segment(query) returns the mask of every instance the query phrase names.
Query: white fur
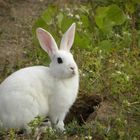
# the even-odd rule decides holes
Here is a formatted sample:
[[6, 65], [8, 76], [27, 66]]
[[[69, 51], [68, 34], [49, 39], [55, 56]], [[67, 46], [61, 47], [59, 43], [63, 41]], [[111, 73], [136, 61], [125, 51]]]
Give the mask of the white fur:
[[[61, 130], [64, 130], [64, 125], [63, 121], [67, 113], [74, 102], [77, 96], [79, 85], [79, 78], [78, 69], [72, 55], [69, 51], [73, 42], [75, 30], [75, 24], [72, 24], [68, 31], [64, 35], [61, 42], [61, 49], [59, 51], [53, 38], [50, 33], [49, 33], [43, 29], [39, 28], [37, 30], [37, 36], [39, 40], [41, 46], [49, 55], [51, 59], [50, 67], [41, 66], [37, 66], [29, 67], [21, 69], [16, 72], [12, 74], [1, 83], [0, 88], [0, 121], [1, 127], [8, 128], [25, 128], [29, 122], [33, 120], [37, 116], [49, 116], [54, 127]], [[62, 58], [63, 62], [62, 64], [58, 64], [57, 60], [59, 56]], [[62, 42], [69, 42], [69, 44], [65, 43], [63, 44]], [[70, 36], [66, 35], [69, 34]]]

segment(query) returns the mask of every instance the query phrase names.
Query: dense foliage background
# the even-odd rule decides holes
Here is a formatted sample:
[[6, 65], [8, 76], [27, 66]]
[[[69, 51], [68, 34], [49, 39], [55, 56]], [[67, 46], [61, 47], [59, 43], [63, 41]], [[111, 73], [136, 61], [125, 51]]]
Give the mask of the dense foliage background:
[[[103, 105], [107, 106], [107, 112], [109, 109], [110, 114], [105, 114], [101, 120], [100, 113], [96, 119], [91, 120], [89, 124], [85, 122], [81, 127], [75, 120], [67, 126], [66, 134], [58, 134], [53, 131], [49, 131], [45, 134], [44, 134], [42, 139], [89, 139], [101, 139], [110, 140], [114, 139], [127, 140], [136, 140], [140, 139], [140, 67], [140, 0], [90, 0], [85, 2], [77, 1], [58, 1], [48, 6], [45, 11], [43, 11], [39, 18], [34, 22], [32, 30], [34, 47], [29, 49], [25, 48], [27, 53], [28, 61], [26, 65], [40, 65], [38, 64], [48, 65], [50, 60], [48, 58], [46, 54], [39, 46], [36, 36], [35, 31], [37, 27], [42, 27], [51, 33], [59, 45], [62, 35], [73, 22], [77, 24], [75, 41], [72, 50], [72, 52], [79, 67], [80, 75], [80, 85], [79, 96], [83, 94], [88, 95], [93, 95], [98, 94], [103, 100]], [[15, 135], [12, 130], [11, 132], [11, 138], [16, 136]], [[25, 64], [20, 64], [20, 66], [24, 66]]]
[[[112, 113], [115, 112], [115, 117], [111, 117], [106, 119], [106, 124], [102, 124], [99, 120], [95, 126], [96, 131], [89, 134], [94, 138], [94, 134], [99, 135], [100, 138], [107, 139], [139, 139], [140, 137], [139, 133], [140, 129], [140, 119], [139, 121], [140, 115], [140, 19], [140, 1], [138, 0], [95, 0], [82, 3], [74, 3], [72, 2], [63, 4], [58, 2], [57, 5], [51, 5], [44, 11], [39, 19], [35, 23], [33, 30], [33, 34], [36, 27], [40, 26], [44, 28], [52, 34], [59, 44], [62, 35], [73, 22], [75, 22], [77, 26], [75, 41], [73, 48], [73, 53], [78, 64], [79, 65], [81, 81], [80, 82], [80, 94], [98, 94], [103, 97], [106, 97], [113, 107]], [[46, 62], [46, 55], [43, 54], [41, 50], [40, 54], [37, 52], [39, 63], [43, 63]], [[83, 133], [77, 135], [84, 135], [84, 131]]]

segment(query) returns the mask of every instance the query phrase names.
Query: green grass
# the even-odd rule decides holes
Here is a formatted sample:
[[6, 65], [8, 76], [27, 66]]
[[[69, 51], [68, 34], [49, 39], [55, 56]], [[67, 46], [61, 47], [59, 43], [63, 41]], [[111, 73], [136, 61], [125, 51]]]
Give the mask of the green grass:
[[[111, 29], [107, 32], [102, 31], [96, 24], [94, 19], [96, 8], [93, 12], [93, 7], [88, 6], [90, 4], [77, 6], [76, 4], [74, 8], [69, 3], [64, 7], [56, 8], [56, 6], [49, 7], [49, 14], [47, 13], [48, 11], [43, 12], [42, 16], [36, 21], [33, 27], [33, 37], [34, 35], [34, 31], [36, 27], [40, 26], [45, 28], [52, 33], [58, 42], [60, 42], [60, 37], [64, 31], [63, 27], [66, 29], [72, 22], [76, 22], [77, 26], [77, 30], [75, 42], [72, 52], [79, 67], [80, 77], [80, 94], [98, 94], [110, 103], [109, 105], [112, 107], [112, 115], [106, 116], [104, 121], [100, 120], [98, 117], [94, 120], [90, 121], [90, 123], [86, 123], [81, 126], [75, 121], [72, 122], [66, 126], [66, 134], [59, 133], [53, 130], [47, 129], [45, 133], [38, 135], [38, 137], [45, 140], [60, 139], [91, 140], [89, 139], [118, 140], [136, 140], [140, 139], [140, 78], [140, 41], [139, 37], [140, 33], [140, 29], [139, 26], [132, 27], [133, 18], [127, 19], [120, 25], [113, 25]], [[32, 65], [48, 65], [49, 61], [47, 54], [42, 51], [34, 37], [33, 41], [35, 48], [31, 50], [26, 50], [27, 52], [26, 61], [18, 62], [14, 68], [9, 69], [7, 64], [3, 70], [4, 75], [0, 77], [1, 81], [7, 76], [14, 71], [22, 67]], [[12, 140], [17, 139], [31, 139], [35, 139], [35, 135], [29, 135], [17, 136], [13, 130], [11, 130], [8, 135], [4, 135]], [[136, 19], [136, 25], [137, 23], [137, 14], [125, 10], [125, 4], [121, 6], [123, 12], [125, 16], [130, 16], [131, 13]], [[107, 6], [113, 3], [99, 3], [97, 1], [95, 6]], [[83, 38], [79, 35], [83, 34]], [[117, 2], [118, 6], [121, 3]], [[73, 16], [69, 17], [71, 13]], [[63, 24], [65, 20], [65, 27]], [[134, 29], [136, 33], [133, 34]], [[53, 33], [51, 32], [53, 28]]]

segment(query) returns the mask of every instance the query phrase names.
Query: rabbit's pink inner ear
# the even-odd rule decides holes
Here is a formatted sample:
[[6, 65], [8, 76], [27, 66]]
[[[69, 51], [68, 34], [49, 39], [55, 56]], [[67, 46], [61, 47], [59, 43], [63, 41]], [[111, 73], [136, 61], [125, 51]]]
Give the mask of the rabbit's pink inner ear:
[[54, 39], [50, 33], [41, 28], [37, 28], [36, 33], [37, 33], [37, 37], [41, 46], [49, 55], [51, 58], [58, 50], [58, 48], [56, 43]]
[[44, 32], [42, 32], [42, 39], [44, 42], [44, 49], [48, 51], [46, 52], [50, 53], [48, 54], [52, 53], [52, 46], [51, 48], [52, 44], [51, 41], [51, 37], [49, 36]]
[[68, 35], [67, 47], [66, 45], [68, 51], [69, 50], [70, 50], [72, 46], [73, 42], [72, 39], [73, 41], [73, 37], [74, 35], [72, 30], [71, 29]]
[[60, 49], [68, 51], [70, 51], [70, 50], [72, 46], [74, 41], [75, 31], [76, 26], [75, 23], [73, 23], [63, 36], [60, 44]]

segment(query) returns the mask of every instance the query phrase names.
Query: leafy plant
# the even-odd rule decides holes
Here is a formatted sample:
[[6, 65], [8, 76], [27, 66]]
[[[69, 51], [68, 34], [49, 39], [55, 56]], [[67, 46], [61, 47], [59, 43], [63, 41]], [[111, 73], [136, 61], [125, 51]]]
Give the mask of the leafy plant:
[[118, 25], [120, 25], [124, 23], [126, 18], [125, 17], [124, 13], [123, 12], [119, 7], [120, 6], [118, 6], [114, 4], [110, 5], [106, 7], [98, 7], [96, 11], [95, 20], [96, 23], [100, 29], [106, 32], [111, 31], [113, 26]]

